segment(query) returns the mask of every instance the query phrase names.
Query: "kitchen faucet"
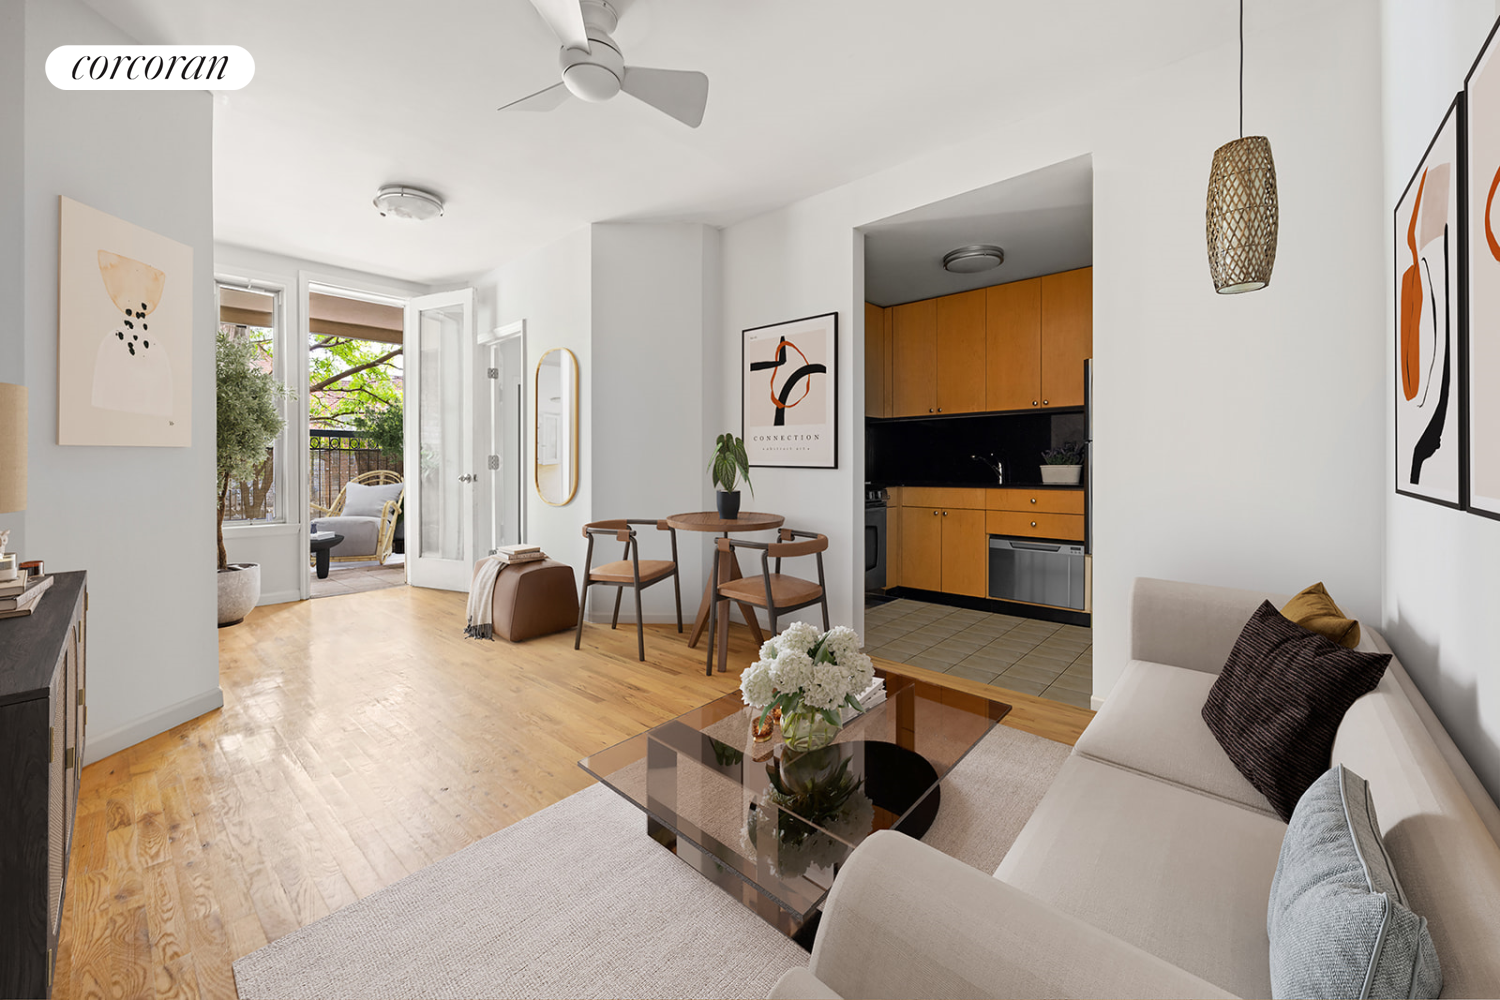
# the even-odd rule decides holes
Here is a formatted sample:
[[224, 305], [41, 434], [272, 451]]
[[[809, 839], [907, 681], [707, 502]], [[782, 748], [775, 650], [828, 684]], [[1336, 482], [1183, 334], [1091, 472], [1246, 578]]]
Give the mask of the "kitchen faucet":
[[998, 484], [1004, 485], [1004, 478], [1003, 461], [995, 460], [992, 452], [988, 458], [977, 455], [971, 455], [971, 459], [980, 462], [985, 465], [996, 475]]

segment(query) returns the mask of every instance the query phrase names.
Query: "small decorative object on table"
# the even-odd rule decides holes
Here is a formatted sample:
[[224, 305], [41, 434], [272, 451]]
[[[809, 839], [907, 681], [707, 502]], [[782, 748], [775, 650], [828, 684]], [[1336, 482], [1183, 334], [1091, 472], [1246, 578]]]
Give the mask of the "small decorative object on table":
[[844, 705], [864, 711], [856, 696], [868, 690], [875, 675], [870, 658], [861, 652], [861, 638], [851, 629], [839, 625], [824, 634], [811, 624], [797, 622], [761, 646], [760, 658], [742, 673], [741, 690], [746, 704], [762, 710], [758, 720], [764, 724], [778, 707], [781, 711], [783, 737], [788, 750], [803, 752], [818, 749], [831, 743], [843, 725], [839, 712]]
[[737, 479], [742, 478], [753, 494], [753, 486], [750, 481], [748, 460], [742, 439], [730, 433], [718, 435], [709, 467], [713, 484], [720, 488], [716, 496], [718, 516], [727, 520], [738, 518], [740, 503], [740, 494], [736, 487]]
[[18, 557], [13, 553], [7, 555], [5, 551], [9, 536], [9, 530], [0, 530], [0, 582], [15, 580], [18, 573]]
[[1083, 460], [1084, 447], [1082, 443], [1069, 441], [1057, 448], [1049, 449], [1042, 452], [1043, 464], [1040, 468], [1044, 484], [1067, 485], [1076, 485], [1080, 483]]

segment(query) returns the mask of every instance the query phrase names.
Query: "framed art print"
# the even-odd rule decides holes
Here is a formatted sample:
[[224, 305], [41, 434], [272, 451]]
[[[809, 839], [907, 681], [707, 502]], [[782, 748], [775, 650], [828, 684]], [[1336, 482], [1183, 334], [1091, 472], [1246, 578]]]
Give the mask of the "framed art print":
[[191, 380], [193, 305], [193, 249], [68, 198], [60, 198], [58, 352], [58, 444], [67, 445], [186, 447], [191, 445]]
[[1461, 509], [1465, 506], [1467, 471], [1463, 434], [1466, 386], [1463, 360], [1466, 305], [1462, 294], [1463, 198], [1461, 175], [1463, 94], [1459, 95], [1450, 107], [1394, 212], [1396, 315], [1395, 346], [1395, 488], [1398, 493]]
[[1500, 60], [1496, 54], [1500, 44], [1496, 39], [1497, 23], [1466, 79], [1464, 148], [1467, 235], [1468, 403], [1467, 407], [1469, 510], [1490, 518], [1500, 518], [1500, 223], [1497, 191], [1500, 187]]
[[742, 437], [751, 467], [837, 468], [837, 313], [829, 313], [742, 331]]

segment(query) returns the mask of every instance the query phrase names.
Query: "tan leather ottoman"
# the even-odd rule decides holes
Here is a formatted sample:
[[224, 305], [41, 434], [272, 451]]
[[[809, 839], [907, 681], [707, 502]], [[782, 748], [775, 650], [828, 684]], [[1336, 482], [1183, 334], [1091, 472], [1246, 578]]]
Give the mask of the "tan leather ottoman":
[[578, 593], [572, 566], [546, 559], [534, 562], [505, 566], [498, 575], [494, 591], [492, 607], [494, 633], [513, 642], [576, 628], [578, 616]]

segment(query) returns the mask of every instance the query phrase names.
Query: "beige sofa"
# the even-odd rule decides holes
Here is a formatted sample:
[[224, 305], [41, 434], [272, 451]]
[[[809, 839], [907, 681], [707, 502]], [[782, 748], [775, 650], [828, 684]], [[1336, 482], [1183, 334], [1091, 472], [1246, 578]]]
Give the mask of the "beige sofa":
[[[892, 997], [1271, 996], [1265, 910], [1286, 824], [1233, 766], [1201, 719], [1200, 709], [1240, 630], [1262, 600], [1285, 604], [1283, 596], [1145, 579], [1135, 582], [1131, 616], [1131, 662], [992, 878], [898, 833], [878, 833], [860, 846], [838, 877], [826, 904], [809, 967], [791, 970], [777, 985], [773, 997]], [[1500, 997], [1500, 813], [1395, 658], [1378, 687], [1348, 710], [1331, 756], [1368, 780], [1385, 839], [1413, 909], [1428, 919], [1442, 965], [1445, 997]], [[1389, 652], [1384, 640], [1366, 625], [1359, 649]]]

